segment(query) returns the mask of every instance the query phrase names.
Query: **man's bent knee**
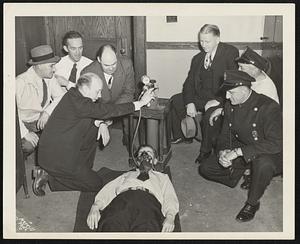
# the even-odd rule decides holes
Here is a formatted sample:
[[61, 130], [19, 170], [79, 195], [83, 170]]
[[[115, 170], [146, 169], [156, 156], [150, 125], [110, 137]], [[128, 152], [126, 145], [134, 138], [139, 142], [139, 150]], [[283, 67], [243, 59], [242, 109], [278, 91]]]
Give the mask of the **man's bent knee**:
[[28, 155], [32, 153], [35, 149], [36, 147], [34, 146], [28, 141], [24, 138], [22, 138], [22, 149], [23, 153]]

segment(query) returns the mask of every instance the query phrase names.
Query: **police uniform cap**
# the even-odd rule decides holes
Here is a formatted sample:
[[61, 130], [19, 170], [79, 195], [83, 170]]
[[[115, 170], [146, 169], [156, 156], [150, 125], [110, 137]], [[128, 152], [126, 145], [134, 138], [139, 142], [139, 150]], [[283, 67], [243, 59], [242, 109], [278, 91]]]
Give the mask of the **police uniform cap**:
[[236, 62], [241, 63], [252, 64], [259, 69], [265, 71], [267, 71], [269, 67], [269, 63], [267, 59], [264, 58], [257, 53], [249, 47], [247, 47], [240, 57], [236, 58]]
[[251, 87], [251, 82], [254, 82], [255, 80], [254, 78], [249, 75], [245, 72], [237, 70], [226, 70], [224, 73], [224, 81], [220, 88], [224, 91], [230, 90], [237, 87], [242, 86], [246, 86]]

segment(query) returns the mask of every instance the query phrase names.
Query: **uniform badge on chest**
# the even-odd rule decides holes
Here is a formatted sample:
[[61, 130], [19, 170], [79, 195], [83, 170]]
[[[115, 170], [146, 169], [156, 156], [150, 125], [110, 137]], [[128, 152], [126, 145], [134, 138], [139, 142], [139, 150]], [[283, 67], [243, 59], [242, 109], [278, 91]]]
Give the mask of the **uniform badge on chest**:
[[259, 140], [258, 139], [258, 132], [255, 130], [253, 130], [252, 133], [252, 135], [255, 141]]

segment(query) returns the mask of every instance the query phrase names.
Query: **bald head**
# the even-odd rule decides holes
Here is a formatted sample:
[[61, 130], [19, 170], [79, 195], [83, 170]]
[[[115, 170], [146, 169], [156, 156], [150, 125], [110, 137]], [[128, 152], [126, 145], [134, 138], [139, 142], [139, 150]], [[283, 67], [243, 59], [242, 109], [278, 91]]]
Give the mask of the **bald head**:
[[84, 97], [87, 97], [92, 99], [92, 101], [96, 101], [97, 99], [101, 97], [101, 93], [103, 85], [103, 81], [101, 80], [99, 76], [93, 73], [88, 73], [81, 75], [78, 80], [76, 86], [77, 88]]
[[101, 46], [98, 52], [97, 57], [98, 62], [100, 63], [105, 74], [111, 75], [116, 71], [117, 67], [117, 59], [116, 50], [114, 47], [114, 46], [107, 44], [109, 45], [105, 45]]

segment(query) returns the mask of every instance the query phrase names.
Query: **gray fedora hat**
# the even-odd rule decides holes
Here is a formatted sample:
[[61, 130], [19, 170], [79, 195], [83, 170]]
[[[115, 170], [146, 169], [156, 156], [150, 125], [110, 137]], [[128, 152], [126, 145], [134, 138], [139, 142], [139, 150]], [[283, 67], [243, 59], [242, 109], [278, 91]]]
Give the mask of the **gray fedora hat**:
[[186, 139], [187, 138], [194, 138], [199, 141], [203, 140], [202, 139], [202, 136], [200, 123], [202, 119], [202, 113], [198, 113], [195, 117], [191, 117], [187, 115], [186, 117], [181, 120], [181, 128], [182, 132]]
[[41, 45], [40, 46], [34, 47], [30, 52], [31, 58], [28, 62], [28, 64], [32, 65], [48, 63], [57, 63], [60, 59], [60, 57], [54, 55], [54, 53], [50, 45]]

